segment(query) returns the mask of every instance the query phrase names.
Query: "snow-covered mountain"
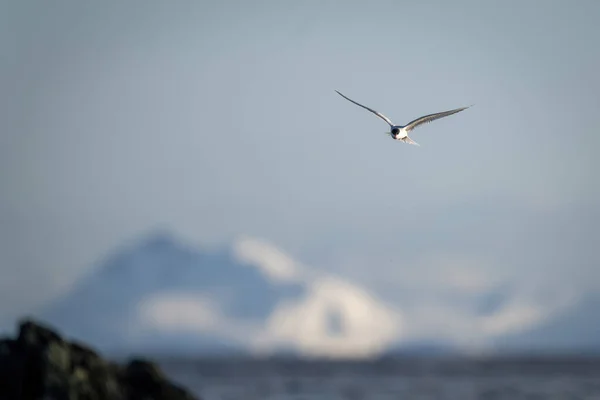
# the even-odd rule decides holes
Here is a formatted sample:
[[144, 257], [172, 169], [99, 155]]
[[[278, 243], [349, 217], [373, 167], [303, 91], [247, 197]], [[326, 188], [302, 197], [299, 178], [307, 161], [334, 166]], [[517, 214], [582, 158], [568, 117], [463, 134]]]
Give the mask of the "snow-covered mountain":
[[166, 233], [158, 232], [122, 249], [107, 259], [69, 292], [41, 312], [39, 316], [75, 337], [83, 338], [104, 349], [134, 348], [159, 350], [163, 348], [171, 350], [221, 351], [226, 349], [235, 350], [241, 348], [238, 342], [226, 337], [213, 329], [216, 309], [230, 318], [250, 324], [265, 319], [279, 302], [298, 297], [306, 290], [301, 284], [284, 282], [272, 283], [257, 268], [238, 260], [228, 251], [196, 251]]
[[544, 352], [550, 350], [559, 353], [600, 353], [600, 293], [586, 293], [578, 301], [555, 317], [531, 329], [499, 338], [494, 341], [494, 345], [499, 351], [522, 352]]
[[393, 282], [397, 292], [408, 294], [408, 299], [392, 301], [341, 277], [313, 270], [297, 262], [270, 244], [254, 238], [241, 238], [228, 247], [209, 250], [191, 246], [168, 233], [157, 232], [117, 250], [63, 296], [33, 315], [53, 325], [68, 336], [87, 342], [106, 352], [161, 352], [195, 354], [249, 353], [253, 354], [278, 353], [310, 356], [359, 357], [389, 354], [435, 354], [465, 351], [521, 351], [600, 350], [597, 310], [599, 302], [597, 295], [574, 300], [569, 294], [560, 296], [554, 291], [538, 293], [529, 287], [513, 282], [477, 286], [457, 284], [457, 274], [466, 274], [455, 267], [445, 274], [422, 274], [424, 281]]
[[385, 349], [385, 345], [396, 337], [399, 321], [396, 313], [357, 286], [336, 277], [312, 273], [270, 245], [255, 239], [241, 238], [231, 248], [212, 250], [194, 249], [168, 233], [160, 232], [145, 237], [110, 256], [62, 297], [34, 315], [55, 326], [69, 336], [89, 343], [107, 352], [125, 351], [203, 353], [242, 352], [259, 353], [281, 351], [311, 355], [361, 356], [374, 354]]

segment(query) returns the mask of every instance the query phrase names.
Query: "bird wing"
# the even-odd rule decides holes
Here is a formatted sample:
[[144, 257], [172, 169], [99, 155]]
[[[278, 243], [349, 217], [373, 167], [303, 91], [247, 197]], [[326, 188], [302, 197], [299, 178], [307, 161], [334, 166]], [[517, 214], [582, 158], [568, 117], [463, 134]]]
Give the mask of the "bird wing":
[[335, 90], [337, 93], [346, 99], [355, 104], [373, 113], [385, 121], [391, 126], [389, 127], [393, 127], [393, 125], [392, 121], [382, 114], [370, 108], [360, 104], [352, 100], [341, 93], [339, 91]]
[[464, 107], [442, 112], [426, 115], [418, 118], [410, 122], [404, 127], [407, 132], [411, 131], [418, 126], [422, 124], [428, 123], [433, 121], [459, 112], [472, 106], [467, 106], [469, 107]]

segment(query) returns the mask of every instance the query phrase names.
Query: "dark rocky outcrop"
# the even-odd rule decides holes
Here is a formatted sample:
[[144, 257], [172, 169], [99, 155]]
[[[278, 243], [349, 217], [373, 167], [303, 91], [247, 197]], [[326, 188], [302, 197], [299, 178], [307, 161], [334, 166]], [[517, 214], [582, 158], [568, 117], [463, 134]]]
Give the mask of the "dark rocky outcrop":
[[17, 339], [0, 339], [0, 400], [76, 400], [189, 400], [198, 399], [182, 388], [168, 381], [157, 366], [144, 360], [135, 359], [124, 365], [118, 364], [104, 359], [93, 350], [81, 344], [67, 341], [53, 330], [29, 319], [21, 321]]

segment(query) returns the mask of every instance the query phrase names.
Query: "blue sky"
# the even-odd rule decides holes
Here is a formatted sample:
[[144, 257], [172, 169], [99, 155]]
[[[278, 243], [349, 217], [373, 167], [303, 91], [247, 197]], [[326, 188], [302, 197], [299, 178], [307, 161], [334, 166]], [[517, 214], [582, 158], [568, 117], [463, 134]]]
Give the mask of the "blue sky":
[[[599, 2], [582, 0], [575, 4], [557, 1], [501, 2], [456, 1], [302, 2], [112, 2], [99, 5], [76, 2], [1, 2], [0, 47], [5, 55], [0, 62], [0, 188], [0, 316], [16, 316], [59, 295], [99, 259], [122, 243], [155, 228], [167, 228], [200, 245], [222, 245], [242, 234], [263, 238], [313, 267], [349, 278], [394, 301], [415, 291], [414, 301], [429, 301], [445, 291], [458, 268], [473, 281], [500, 282], [518, 286], [523, 293], [592, 292], [599, 290], [598, 256], [593, 237], [599, 218], [598, 164], [593, 153], [600, 144], [597, 112], [600, 108]], [[422, 147], [409, 146], [389, 140], [384, 122], [336, 95], [334, 88], [401, 124], [425, 114], [473, 104], [468, 110], [416, 129], [412, 136]]]

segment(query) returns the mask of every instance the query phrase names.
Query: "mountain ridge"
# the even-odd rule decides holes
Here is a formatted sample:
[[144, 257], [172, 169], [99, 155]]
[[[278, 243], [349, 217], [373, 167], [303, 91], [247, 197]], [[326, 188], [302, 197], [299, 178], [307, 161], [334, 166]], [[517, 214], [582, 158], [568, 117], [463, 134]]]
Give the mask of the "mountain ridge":
[[[230, 246], [207, 249], [192, 246], [166, 230], [158, 230], [131, 241], [112, 252], [67, 292], [30, 316], [56, 326], [70, 336], [92, 344], [107, 353], [137, 352], [176, 355], [223, 356], [264, 356], [278, 354], [299, 357], [362, 357], [464, 354], [464, 350], [445, 338], [442, 332], [432, 332], [427, 339], [402, 335], [406, 322], [401, 311], [358, 286], [335, 276], [306, 270], [275, 248], [257, 240], [246, 240]], [[600, 330], [588, 321], [596, 306], [592, 296], [591, 303], [581, 302], [541, 323], [518, 333], [500, 335], [490, 340], [489, 352], [501, 353], [516, 349], [522, 352], [542, 343], [542, 352], [560, 348], [573, 349], [568, 343], [574, 337], [584, 338], [587, 351], [600, 350], [600, 342], [594, 339]], [[484, 318], [494, 314], [515, 293], [513, 286], [507, 285], [473, 297], [475, 303], [464, 309]]]

